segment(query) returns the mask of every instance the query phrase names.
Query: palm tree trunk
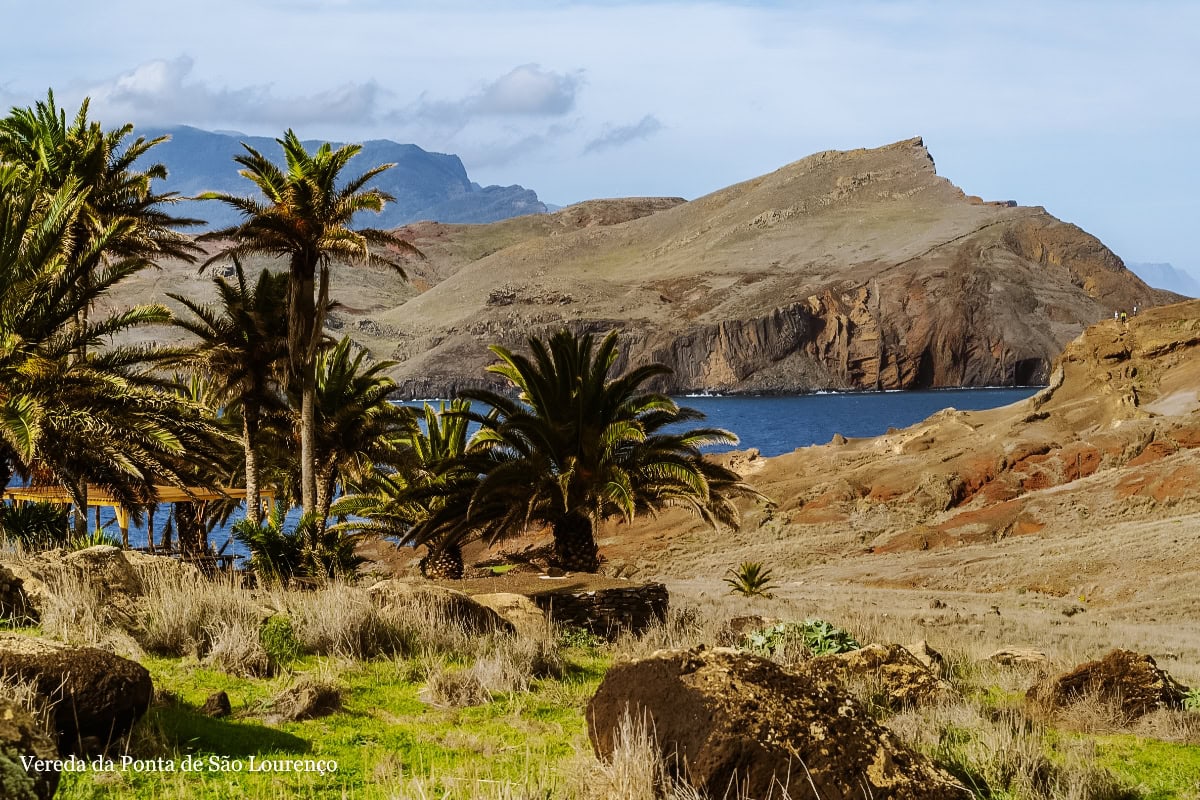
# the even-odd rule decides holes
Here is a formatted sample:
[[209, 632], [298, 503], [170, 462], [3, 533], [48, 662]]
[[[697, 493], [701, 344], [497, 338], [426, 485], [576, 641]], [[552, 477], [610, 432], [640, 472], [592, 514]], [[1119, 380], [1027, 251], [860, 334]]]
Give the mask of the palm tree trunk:
[[243, 430], [245, 453], [246, 519], [256, 526], [260, 524], [261, 510], [257, 456], [258, 409], [256, 401], [246, 397], [243, 403]]
[[315, 275], [315, 258], [307, 259], [302, 255], [294, 256], [291, 271], [292, 279], [289, 289], [289, 356], [294, 377], [298, 380], [301, 393], [300, 426], [300, 442], [301, 500], [303, 511], [308, 514], [316, 510], [317, 495], [315, 438], [316, 388], [316, 355], [319, 331], [316, 327], [314, 294], [316, 290]]
[[75, 537], [82, 539], [89, 535], [87, 515], [88, 509], [88, 487], [85, 480], [72, 490], [72, 498], [76, 505], [76, 513], [73, 521]]
[[336, 481], [332, 469], [322, 470], [317, 482], [316, 523], [319, 538], [325, 533], [329, 513], [336, 487]]
[[196, 556], [203, 552], [202, 543], [203, 525], [199, 502], [186, 501], [174, 503], [174, 510], [176, 536], [181, 555], [185, 557]]
[[599, 571], [598, 549], [594, 538], [592, 520], [581, 512], [573, 511], [556, 520], [553, 526], [554, 546], [554, 556], [560, 567], [568, 571], [593, 573]]

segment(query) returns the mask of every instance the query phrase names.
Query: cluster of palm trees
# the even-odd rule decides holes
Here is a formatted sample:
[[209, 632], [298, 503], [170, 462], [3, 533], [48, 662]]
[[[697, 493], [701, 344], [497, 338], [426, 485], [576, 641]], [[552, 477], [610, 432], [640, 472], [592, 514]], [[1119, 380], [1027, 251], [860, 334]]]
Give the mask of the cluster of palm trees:
[[[263, 572], [330, 574], [352, 567], [354, 537], [379, 533], [429, 548], [421, 567], [429, 576], [461, 577], [463, 545], [475, 538], [490, 542], [544, 525], [554, 533], [554, 557], [567, 569], [594, 571], [599, 565], [593, 523], [674, 506], [690, 509], [712, 523], [737, 524], [736, 497], [758, 495], [735, 474], [701, 456], [704, 445], [737, 441], [725, 430], [687, 427], [701, 415], [644, 386], [666, 369], [654, 364], [614, 377], [618, 339], [560, 332], [546, 341], [530, 339], [530, 357], [494, 347], [497, 363], [488, 369], [507, 384], [508, 393], [474, 391], [419, 416], [389, 400], [397, 387], [385, 374], [391, 362], [373, 362], [349, 340], [333, 341], [325, 332], [332, 262], [381, 263], [396, 268], [420, 252], [388, 231], [350, 227], [357, 214], [380, 210], [391, 196], [366, 185], [390, 164], [350, 177], [343, 174], [359, 147], [322, 145], [310, 153], [291, 130], [280, 139], [282, 167], [248, 146], [237, 160], [255, 195], [201, 194], [241, 211], [241, 224], [192, 239], [179, 231], [197, 222], [169, 215], [173, 195], [154, 191], [166, 169], [141, 163], [159, 140], [133, 139], [130, 125], [108, 132], [87, 118], [87, 101], [70, 122], [51, 96], [0, 121], [0, 484], [13, 478], [65, 486], [77, 508], [86, 509], [88, 486], [99, 486], [133, 510], [154, 503], [155, 485], [202, 486], [245, 484], [247, 520], [239, 529]], [[100, 315], [96, 305], [119, 281], [166, 258], [228, 266], [214, 281], [215, 304], [171, 294], [183, 313], [152, 304]], [[193, 344], [174, 348], [113, 344], [113, 337], [147, 325], [175, 324], [192, 334]], [[280, 509], [263, 520], [259, 495], [265, 483], [287, 504], [298, 503], [305, 515], [295, 531], [284, 531]], [[286, 271], [247, 275], [243, 263], [262, 257], [287, 264]], [[86, 532], [86, 515], [76, 513], [76, 533]]]

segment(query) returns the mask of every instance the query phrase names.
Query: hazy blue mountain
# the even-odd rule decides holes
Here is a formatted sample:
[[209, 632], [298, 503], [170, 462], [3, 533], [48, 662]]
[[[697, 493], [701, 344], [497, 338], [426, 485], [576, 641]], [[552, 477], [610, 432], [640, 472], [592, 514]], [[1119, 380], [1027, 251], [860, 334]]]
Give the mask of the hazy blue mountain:
[[[351, 175], [381, 163], [396, 163], [395, 167], [384, 173], [372, 184], [396, 196], [396, 202], [388, 204], [383, 213], [362, 221], [374, 227], [389, 228], [420, 220], [468, 223], [485, 223], [548, 210], [533, 191], [517, 185], [483, 187], [471, 181], [457, 155], [428, 152], [415, 145], [383, 140], [363, 142], [363, 151], [352, 164]], [[283, 161], [281, 149], [273, 138], [246, 136], [233, 131], [212, 132], [186, 126], [172, 128], [139, 130], [139, 134], [151, 137], [167, 133], [173, 138], [152, 151], [153, 157], [167, 166], [170, 175], [165, 188], [189, 197], [208, 190], [252, 195], [252, 185], [239, 175], [233, 157], [244, 152], [243, 141], [265, 155]], [[173, 210], [175, 214], [207, 220], [207, 228], [224, 227], [237, 222], [236, 212], [217, 202], [184, 201]], [[315, 140], [304, 142], [311, 149], [321, 144]]]
[[1168, 290], [1189, 297], [1200, 297], [1200, 281], [1189, 272], [1175, 267], [1169, 263], [1127, 263], [1126, 266], [1148, 284], [1153, 287]]

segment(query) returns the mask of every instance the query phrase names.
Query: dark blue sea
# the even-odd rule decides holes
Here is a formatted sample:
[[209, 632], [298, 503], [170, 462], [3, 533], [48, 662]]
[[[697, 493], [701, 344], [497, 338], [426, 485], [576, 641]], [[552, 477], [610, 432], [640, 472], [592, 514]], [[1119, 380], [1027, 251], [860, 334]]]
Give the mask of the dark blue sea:
[[[704, 412], [707, 418], [701, 425], [731, 430], [740, 438], [737, 449], [757, 448], [763, 456], [774, 456], [805, 446], [828, 442], [836, 432], [851, 438], [880, 435], [892, 427], [901, 428], [918, 422], [943, 409], [951, 407], [961, 410], [982, 410], [1009, 404], [1029, 397], [1041, 387], [962, 389], [892, 392], [827, 393], [781, 396], [690, 396], [676, 398], [679, 403]], [[227, 552], [246, 554], [240, 544], [228, 541], [230, 525], [210, 532], [210, 544]], [[130, 530], [130, 544], [135, 547], [146, 546], [146, 529], [144, 525]], [[102, 511], [101, 522], [107, 532], [116, 537], [120, 535], [110, 511]], [[162, 506], [155, 518], [156, 539], [161, 535], [169, 513], [169, 506]]]

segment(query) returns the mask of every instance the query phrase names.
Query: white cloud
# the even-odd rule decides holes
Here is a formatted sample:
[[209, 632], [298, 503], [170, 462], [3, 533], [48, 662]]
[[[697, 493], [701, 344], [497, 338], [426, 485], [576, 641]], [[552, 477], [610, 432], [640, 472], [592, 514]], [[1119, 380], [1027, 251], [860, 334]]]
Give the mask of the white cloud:
[[254, 125], [262, 124], [277, 128], [328, 122], [343, 124], [373, 124], [377, 119], [382, 91], [376, 82], [347, 83], [307, 95], [278, 95], [269, 84], [230, 88], [215, 88], [192, 77], [194, 60], [185, 55], [171, 60], [159, 59], [143, 63], [108, 80], [75, 86], [73, 94], [91, 96], [95, 116], [113, 119], [132, 119], [141, 124]]
[[583, 153], [592, 153], [619, 147], [634, 141], [648, 138], [662, 130], [663, 126], [659, 119], [652, 114], [648, 114], [636, 123], [620, 126], [605, 125], [601, 135], [586, 143]]

